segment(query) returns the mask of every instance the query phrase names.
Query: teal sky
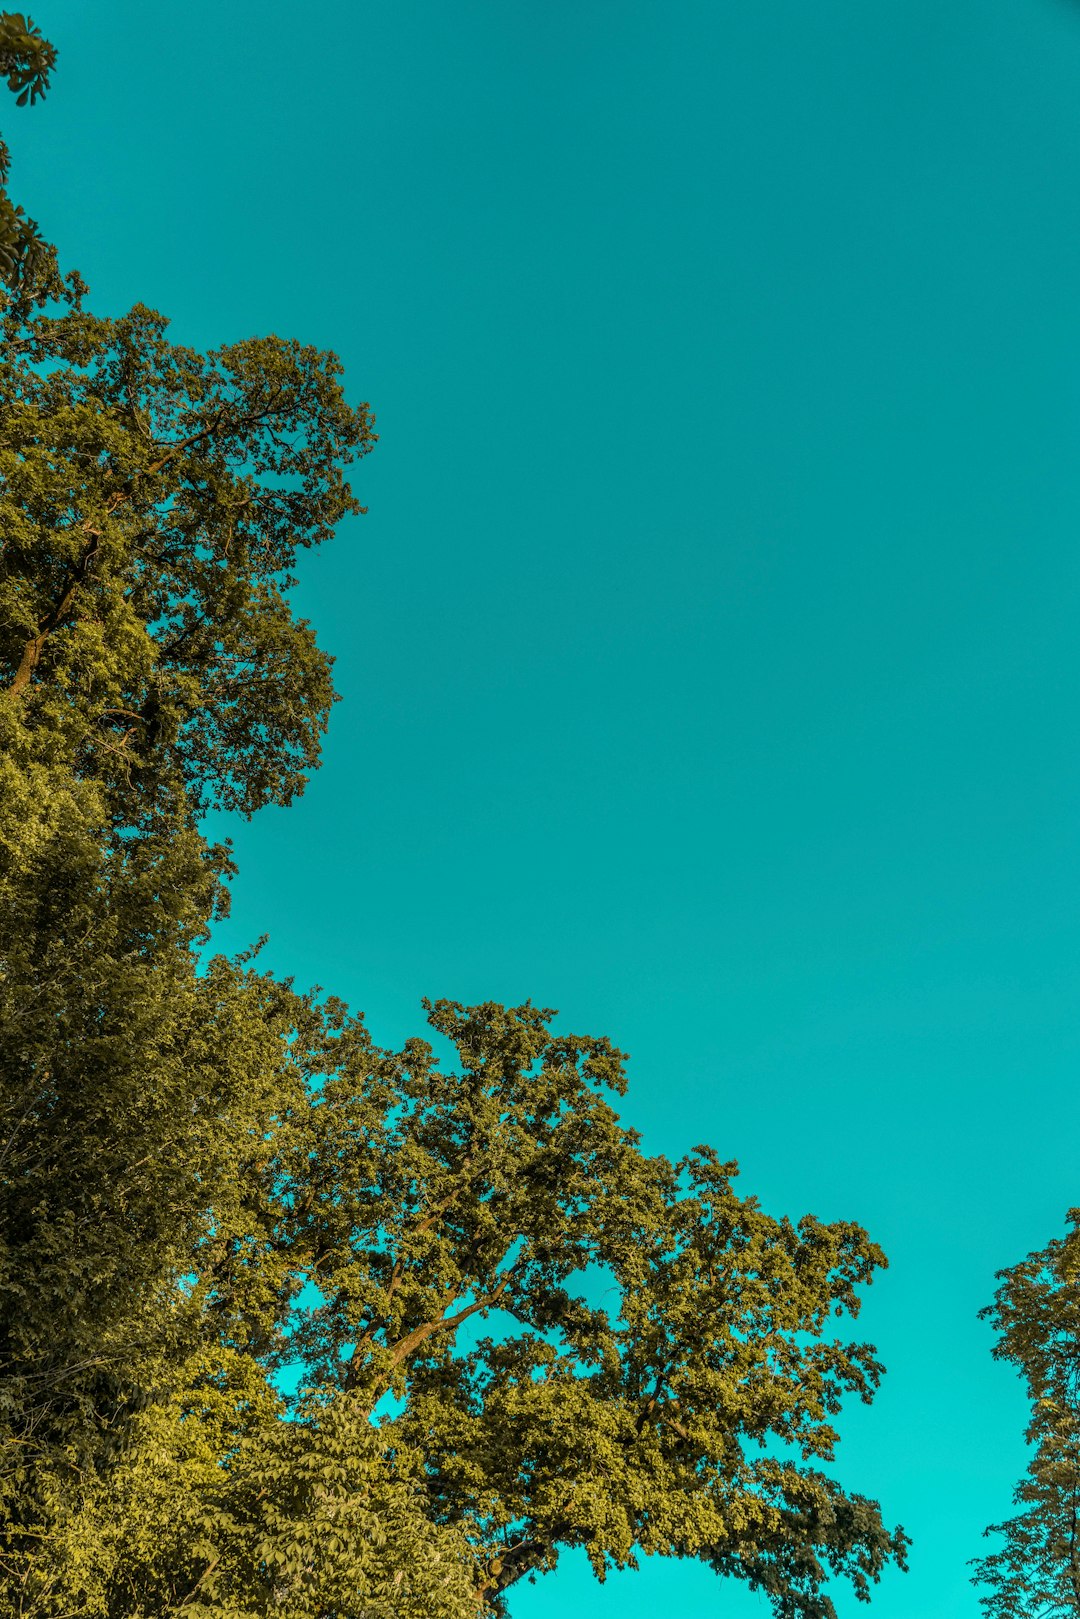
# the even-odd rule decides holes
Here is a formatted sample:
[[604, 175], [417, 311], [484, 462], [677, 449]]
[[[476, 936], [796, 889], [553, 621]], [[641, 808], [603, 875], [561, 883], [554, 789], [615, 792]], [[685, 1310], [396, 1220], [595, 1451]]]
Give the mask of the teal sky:
[[[339, 350], [356, 396], [372, 400], [383, 438], [359, 477], [370, 510], [305, 570], [304, 607], [337, 657], [340, 691], [324, 768], [299, 806], [234, 828], [242, 867], [226, 947], [270, 931], [272, 965], [347, 995], [388, 1044], [418, 1029], [421, 995], [534, 1000], [561, 1008], [566, 1027], [608, 1033], [633, 1055], [627, 1114], [657, 1151], [713, 1141], [772, 1210], [862, 1220], [892, 1259], [861, 1320], [890, 1370], [875, 1408], [849, 1412], [837, 1470], [915, 1536], [912, 1573], [883, 1583], [872, 1610], [883, 1619], [975, 1619], [966, 1567], [1024, 1465], [1021, 1393], [976, 1318], [996, 1271], [1057, 1233], [1080, 1188], [1076, 1149], [1080, 951], [1080, 5], [1056, 0], [363, 0], [157, 5], [131, 0], [43, 0], [34, 15], [62, 53], [46, 105], [6, 116], [17, 192], [112, 312], [142, 299], [173, 316], [177, 338], [202, 345], [274, 330]], [[696, 1569], [661, 1563], [598, 1588], [574, 1561], [515, 1599], [514, 1619], [760, 1618], [766, 1605]], [[841, 1619], [864, 1611], [841, 1591]]]

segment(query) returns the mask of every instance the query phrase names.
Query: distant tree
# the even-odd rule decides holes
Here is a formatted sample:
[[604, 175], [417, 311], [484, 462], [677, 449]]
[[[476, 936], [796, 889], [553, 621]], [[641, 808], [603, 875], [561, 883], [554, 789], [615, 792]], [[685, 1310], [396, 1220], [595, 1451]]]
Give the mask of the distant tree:
[[994, 1355], [1018, 1367], [1032, 1406], [1025, 1437], [1034, 1449], [1028, 1469], [1013, 1496], [1021, 1512], [986, 1532], [1001, 1539], [997, 1550], [976, 1562], [975, 1581], [988, 1589], [981, 1602], [990, 1619], [1052, 1619], [1080, 1613], [1080, 1210], [1072, 1210], [1067, 1233], [1002, 1273], [994, 1303], [983, 1312], [999, 1333]]
[[[18, 106], [32, 105], [45, 95], [57, 54], [30, 18], [18, 13], [1, 13], [0, 18], [0, 73], [15, 96]], [[32, 274], [42, 254], [43, 246], [35, 221], [29, 218], [22, 207], [13, 203], [7, 189], [11, 155], [6, 143], [0, 138], [0, 281], [11, 283]]]

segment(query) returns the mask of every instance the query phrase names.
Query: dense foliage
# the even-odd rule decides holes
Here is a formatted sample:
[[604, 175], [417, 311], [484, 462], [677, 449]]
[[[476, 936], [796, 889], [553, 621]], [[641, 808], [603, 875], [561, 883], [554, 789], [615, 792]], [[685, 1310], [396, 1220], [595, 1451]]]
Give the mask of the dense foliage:
[[583, 1546], [599, 1574], [649, 1553], [694, 1557], [765, 1592], [781, 1619], [830, 1617], [829, 1575], [846, 1576], [860, 1598], [906, 1541], [828, 1472], [842, 1398], [870, 1399], [880, 1371], [870, 1347], [836, 1336], [883, 1257], [857, 1225], [774, 1219], [734, 1190], [734, 1166], [700, 1146], [677, 1165], [648, 1155], [617, 1114], [625, 1059], [606, 1039], [559, 1034], [540, 1008], [428, 1006], [432, 1037], [387, 1052], [341, 1003], [276, 981], [252, 960], [206, 959], [208, 932], [226, 906], [230, 851], [205, 840], [203, 813], [289, 803], [315, 765], [333, 696], [329, 661], [289, 603], [297, 558], [359, 509], [346, 473], [375, 440], [369, 411], [346, 403], [335, 357], [273, 337], [202, 354], [171, 341], [164, 318], [142, 307], [118, 319], [91, 314], [84, 285], [45, 249], [8, 284], [0, 312], [0, 1607], [5, 1614], [130, 1619], [181, 1613], [212, 1619], [450, 1619], [502, 1610], [514, 1582], [553, 1567], [562, 1548]]
[[986, 1534], [1001, 1538], [995, 1551], [977, 1562], [976, 1580], [987, 1588], [981, 1602], [990, 1619], [1054, 1619], [1080, 1613], [1080, 1210], [1073, 1210], [1068, 1232], [1002, 1274], [994, 1303], [984, 1313], [999, 1333], [994, 1356], [1018, 1367], [1032, 1405], [1025, 1437], [1034, 1448], [1027, 1472], [1016, 1488], [1014, 1499], [1021, 1512], [1008, 1521], [991, 1527]]

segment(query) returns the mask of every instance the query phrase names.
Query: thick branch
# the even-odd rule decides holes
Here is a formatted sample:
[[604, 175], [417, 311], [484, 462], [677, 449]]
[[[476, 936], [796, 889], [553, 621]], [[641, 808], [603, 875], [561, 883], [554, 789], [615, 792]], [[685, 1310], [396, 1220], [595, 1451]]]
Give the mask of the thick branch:
[[[463, 1177], [445, 1196], [434, 1204], [422, 1220], [409, 1232], [403, 1236], [401, 1246], [406, 1247], [409, 1242], [425, 1234], [437, 1225], [441, 1216], [469, 1184], [468, 1172], [475, 1162], [475, 1157], [470, 1151], [459, 1166], [458, 1174]], [[405, 1275], [407, 1261], [403, 1253], [399, 1253], [394, 1263], [386, 1290], [382, 1315], [371, 1322], [356, 1345], [354, 1356], [372, 1340], [375, 1332], [389, 1325], [389, 1307]]]
[[556, 1521], [544, 1538], [535, 1536], [518, 1542], [501, 1553], [497, 1560], [499, 1566], [491, 1583], [499, 1590], [504, 1590], [528, 1574], [546, 1556], [551, 1552], [559, 1541], [566, 1539], [572, 1534], [573, 1526], [567, 1521]]
[[47, 638], [65, 618], [71, 607], [79, 588], [85, 580], [98, 550], [100, 531], [84, 524], [84, 532], [87, 537], [81, 556], [69, 572], [59, 597], [38, 625], [37, 633], [25, 643], [19, 666], [9, 689], [12, 695], [19, 697], [27, 689]]
[[391, 1356], [393, 1365], [400, 1365], [407, 1359], [426, 1341], [437, 1334], [454, 1331], [468, 1318], [480, 1311], [494, 1306], [502, 1295], [510, 1281], [512, 1272], [508, 1272], [497, 1288], [451, 1316], [446, 1316], [425, 1322], [391, 1346]]
[[[443, 1316], [426, 1320], [389, 1347], [391, 1366], [399, 1367], [432, 1337], [447, 1332], [452, 1333], [469, 1318], [479, 1312], [494, 1307], [505, 1292], [513, 1276], [516, 1267], [512, 1266], [503, 1276], [498, 1286], [451, 1316]], [[360, 1351], [370, 1341], [371, 1329], [357, 1344], [350, 1358], [346, 1382], [346, 1388], [355, 1388], [359, 1380]], [[453, 1295], [448, 1303], [453, 1304], [460, 1295]]]
[[657, 1409], [664, 1386], [669, 1367], [664, 1367], [657, 1375], [652, 1393], [639, 1414], [636, 1421], [636, 1432], [640, 1435], [643, 1431], [649, 1419]]

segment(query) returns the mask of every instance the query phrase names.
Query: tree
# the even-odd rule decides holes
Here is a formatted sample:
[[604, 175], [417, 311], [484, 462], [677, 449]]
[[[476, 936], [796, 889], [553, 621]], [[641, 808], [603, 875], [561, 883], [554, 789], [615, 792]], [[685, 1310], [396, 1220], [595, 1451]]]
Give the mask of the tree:
[[246, 814], [292, 800], [317, 762], [333, 694], [329, 660], [289, 603], [298, 557], [359, 509], [346, 472], [375, 442], [369, 410], [346, 403], [335, 357], [279, 338], [251, 339], [205, 355], [171, 341], [164, 317], [140, 306], [118, 320], [91, 314], [84, 285], [43, 248], [32, 273], [12, 277], [0, 307], [0, 1574], [0, 1608], [27, 1618], [152, 1616], [453, 1619], [506, 1611], [507, 1592], [581, 1546], [600, 1575], [647, 1552], [693, 1557], [766, 1593], [779, 1619], [830, 1619], [829, 1576], [846, 1577], [860, 1599], [907, 1541], [828, 1473], [843, 1397], [870, 1399], [881, 1371], [871, 1348], [835, 1336], [884, 1258], [858, 1225], [775, 1219], [734, 1190], [734, 1167], [703, 1146], [676, 1164], [649, 1156], [614, 1108], [625, 1089], [624, 1056], [605, 1038], [556, 1033], [543, 1009], [431, 1003], [428, 1022], [457, 1055], [442, 1067], [425, 1039], [386, 1052], [340, 1002], [261, 973], [251, 958], [205, 960], [209, 927], [226, 906], [231, 851], [206, 841], [201, 821], [210, 806]]
[[335, 358], [278, 339], [252, 340], [207, 357], [167, 343], [164, 320], [143, 308], [115, 322], [87, 315], [78, 276], [61, 279], [50, 251], [35, 278], [12, 287], [4, 300], [0, 400], [0, 944], [0, 1438], [1, 1549], [11, 1591], [64, 1590], [55, 1557], [114, 1497], [79, 1481], [106, 1476], [120, 1489], [114, 1458], [146, 1429], [136, 1418], [148, 1402], [191, 1411], [191, 1394], [210, 1376], [177, 1318], [178, 1286], [208, 1220], [226, 1217], [236, 1154], [266, 1130], [295, 1074], [280, 1064], [280, 999], [225, 962], [203, 972], [199, 952], [211, 920], [227, 905], [228, 849], [207, 845], [197, 823], [212, 803], [250, 814], [264, 802], [288, 802], [315, 763], [333, 696], [329, 661], [288, 603], [293, 558], [357, 508], [343, 469], [374, 442], [368, 410], [345, 405]]
[[1000, 1284], [994, 1302], [983, 1313], [999, 1334], [993, 1355], [1018, 1367], [1032, 1405], [1025, 1437], [1035, 1448], [1027, 1471], [1013, 1497], [1021, 1512], [985, 1533], [1002, 1537], [998, 1549], [976, 1562], [975, 1581], [989, 1588], [980, 1600], [991, 1619], [1050, 1619], [1080, 1613], [1080, 1210], [1071, 1210], [1068, 1232], [999, 1275]]
[[[368, 412], [345, 405], [334, 358], [277, 339], [253, 340], [205, 357], [167, 343], [161, 318], [142, 308], [115, 322], [85, 314], [77, 277], [65, 284], [49, 268], [32, 287], [8, 294], [0, 375], [0, 674], [5, 796], [0, 804], [4, 1024], [8, 1034], [0, 1111], [7, 1119], [7, 1292], [0, 1297], [0, 1359], [6, 1323], [15, 1343], [57, 1317], [41, 1247], [46, 1219], [68, 1259], [76, 1230], [101, 1307], [121, 1309], [122, 1281], [154, 1271], [170, 1212], [190, 1205], [175, 1183], [206, 1184], [204, 1124], [226, 1105], [216, 1053], [196, 1057], [212, 982], [198, 979], [196, 950], [224, 898], [228, 851], [205, 844], [197, 820], [210, 803], [252, 813], [261, 803], [289, 801], [316, 760], [333, 694], [328, 660], [287, 602], [296, 549], [321, 542], [344, 513], [357, 509], [342, 468], [373, 441]], [[145, 1182], [136, 1219], [123, 1163], [129, 1160], [158, 1166], [161, 1184]], [[59, 1314], [91, 1331], [97, 1318], [86, 1298]], [[52, 1327], [36, 1336], [54, 1358], [60, 1343]], [[105, 1217], [123, 1195], [124, 1220]]]
[[676, 1165], [643, 1153], [636, 1133], [622, 1126], [609, 1098], [625, 1092], [624, 1056], [605, 1039], [553, 1034], [550, 1013], [531, 1007], [429, 1005], [431, 1027], [457, 1050], [457, 1064], [444, 1072], [426, 1042], [413, 1040], [398, 1054], [377, 1050], [360, 1024], [343, 1018], [306, 1105], [286, 1122], [259, 1170], [262, 1204], [247, 1236], [219, 1271], [204, 1271], [207, 1309], [223, 1298], [241, 1312], [250, 1288], [260, 1297], [265, 1255], [288, 1254], [297, 1302], [283, 1321], [281, 1355], [300, 1361], [303, 1385], [325, 1399], [356, 1392], [372, 1412], [388, 1411], [382, 1430], [405, 1465], [423, 1477], [435, 1521], [464, 1531], [488, 1570], [487, 1596], [497, 1610], [516, 1581], [553, 1567], [562, 1548], [583, 1546], [599, 1576], [645, 1552], [694, 1557], [767, 1593], [777, 1614], [813, 1619], [835, 1613], [823, 1584], [829, 1572], [847, 1577], [861, 1598], [889, 1560], [903, 1560], [905, 1536], [884, 1530], [876, 1503], [845, 1493], [817, 1464], [831, 1459], [843, 1395], [870, 1398], [881, 1370], [867, 1345], [838, 1343], [828, 1321], [858, 1308], [857, 1291], [884, 1258], [857, 1225], [775, 1220], [733, 1190], [734, 1167], [703, 1146]]
[[[734, 1193], [730, 1167], [702, 1148], [677, 1165], [646, 1157], [605, 1096], [623, 1091], [623, 1057], [605, 1040], [557, 1036], [536, 1008], [431, 1006], [433, 1028], [457, 1046], [460, 1069], [444, 1073], [423, 1041], [383, 1053], [337, 1003], [301, 995], [243, 963], [197, 964], [230, 857], [204, 842], [197, 821], [209, 803], [241, 810], [290, 799], [315, 761], [332, 694], [326, 658], [287, 607], [295, 553], [357, 507], [340, 469], [372, 443], [369, 414], [346, 407], [331, 359], [274, 339], [200, 356], [168, 343], [163, 320], [143, 309], [114, 322], [86, 314], [82, 285], [53, 276], [9, 296], [0, 406], [5, 774], [0, 816], [7, 900], [0, 925], [3, 978], [4, 1264], [0, 1285], [0, 1359], [13, 1452], [6, 1565], [47, 1614], [77, 1578], [80, 1611], [130, 1615], [229, 1579], [250, 1592], [240, 1455], [301, 1467], [300, 1433], [315, 1437], [347, 1407], [371, 1415], [405, 1404], [380, 1431], [385, 1483], [445, 1546], [449, 1570], [477, 1558], [487, 1602], [582, 1545], [599, 1573], [648, 1551], [694, 1556], [769, 1593], [779, 1615], [828, 1616], [827, 1574], [846, 1574], [860, 1596], [906, 1542], [825, 1473], [843, 1394], [869, 1399], [880, 1369], [867, 1346], [837, 1343], [827, 1330], [833, 1310], [850, 1311], [882, 1257], [857, 1226], [777, 1221]], [[241, 1537], [209, 1546], [201, 1571], [163, 1504], [179, 1493]], [[91, 1526], [130, 1513], [134, 1478], [147, 1532], [117, 1546]], [[304, 1393], [295, 1410], [274, 1390], [283, 1363], [299, 1365]], [[194, 1432], [206, 1438], [198, 1489], [180, 1450]], [[587, 1304], [579, 1283], [602, 1274], [618, 1305]], [[359, 1581], [367, 1554], [354, 1535], [347, 1561]], [[306, 1591], [323, 1589], [302, 1561], [292, 1573]], [[182, 1468], [184, 1491], [148, 1488]], [[473, 1342], [470, 1322], [501, 1328]]]
[[[19, 106], [32, 105], [44, 97], [56, 58], [55, 48], [45, 40], [31, 19], [16, 13], [2, 13], [0, 17], [0, 71]], [[13, 203], [7, 190], [11, 156], [6, 143], [0, 140], [0, 280], [9, 284], [33, 277], [43, 252], [43, 244], [35, 221], [29, 218], [22, 207]]]
[[263, 1409], [237, 1433], [237, 1379], [215, 1385], [203, 1377], [169, 1400], [158, 1400], [140, 1414], [107, 1479], [77, 1486], [50, 1477], [47, 1486], [47, 1530], [19, 1593], [25, 1604], [15, 1612], [154, 1619], [166, 1614], [230, 1619], [283, 1612], [307, 1619], [475, 1619], [477, 1574], [465, 1540], [431, 1523], [421, 1494], [389, 1466], [381, 1439], [355, 1401], [342, 1399], [316, 1415], [297, 1413], [287, 1422], [258, 1379], [249, 1390]]
[[63, 283], [50, 264], [34, 286], [10, 296], [2, 324], [6, 361], [3, 375], [0, 513], [6, 536], [0, 583], [0, 671], [27, 733], [61, 738], [78, 775], [105, 783], [114, 815], [141, 824], [181, 798], [197, 813], [211, 803], [249, 814], [266, 802], [288, 803], [316, 761], [333, 694], [327, 660], [305, 621], [294, 619], [287, 604], [297, 552], [326, 540], [344, 515], [360, 510], [342, 470], [375, 442], [369, 411], [345, 404], [336, 357], [277, 338], [247, 340], [205, 356], [167, 341], [165, 319], [141, 306], [117, 321], [90, 316], [82, 307], [84, 288], [75, 275]]
[[[532, 1007], [431, 1005], [432, 1028], [456, 1047], [457, 1063], [444, 1071], [424, 1040], [383, 1052], [340, 1004], [299, 996], [249, 968], [244, 982], [220, 964], [233, 993], [247, 998], [246, 1037], [260, 1040], [263, 1093], [275, 1093], [277, 1111], [239, 1135], [222, 1121], [235, 1160], [171, 1294], [170, 1365], [144, 1351], [140, 1386], [148, 1393], [116, 1462], [67, 1482], [63, 1460], [44, 1475], [45, 1508], [33, 1547], [17, 1562], [25, 1586], [58, 1601], [31, 1611], [126, 1615], [181, 1611], [197, 1597], [217, 1619], [272, 1611], [267, 1590], [292, 1613], [367, 1615], [330, 1597], [338, 1571], [312, 1565], [310, 1512], [327, 1509], [355, 1595], [373, 1571], [365, 1510], [397, 1522], [395, 1570], [437, 1569], [447, 1601], [471, 1575], [471, 1599], [500, 1614], [515, 1582], [555, 1567], [562, 1548], [583, 1546], [600, 1576], [646, 1552], [693, 1557], [766, 1593], [779, 1616], [832, 1619], [827, 1576], [845, 1576], [862, 1598], [890, 1560], [904, 1561], [905, 1536], [884, 1529], [876, 1503], [848, 1493], [826, 1472], [844, 1394], [870, 1399], [880, 1370], [868, 1346], [839, 1341], [829, 1326], [834, 1312], [851, 1313], [882, 1256], [856, 1225], [774, 1220], [732, 1188], [733, 1167], [699, 1147], [679, 1166], [645, 1155], [608, 1100], [624, 1091], [623, 1057], [607, 1040], [552, 1034], [550, 1014]], [[359, 1522], [342, 1522], [356, 1480], [368, 1478]], [[286, 1400], [272, 1376], [288, 1366], [299, 1388]], [[120, 1520], [132, 1528], [118, 1545], [100, 1526]], [[433, 1547], [416, 1562], [403, 1550], [421, 1535]], [[212, 1038], [229, 1043], [230, 1020], [216, 1017]]]

